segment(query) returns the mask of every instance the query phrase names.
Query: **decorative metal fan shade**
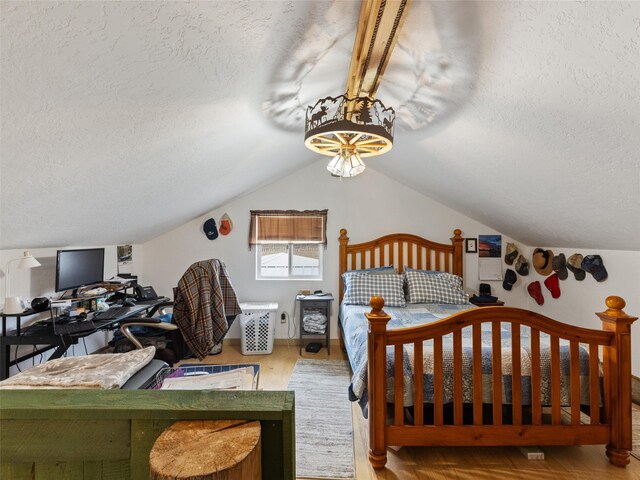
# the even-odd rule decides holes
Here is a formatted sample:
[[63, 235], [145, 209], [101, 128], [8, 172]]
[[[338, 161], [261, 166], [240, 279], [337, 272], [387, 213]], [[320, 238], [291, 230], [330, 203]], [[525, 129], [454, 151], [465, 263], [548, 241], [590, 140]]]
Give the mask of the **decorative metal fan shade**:
[[395, 113], [392, 107], [386, 108], [380, 100], [373, 100], [368, 97], [347, 98], [345, 94], [337, 97], [327, 97], [320, 100], [314, 105], [307, 107], [305, 127], [305, 143], [307, 147], [316, 152], [325, 155], [336, 155], [342, 147], [348, 145], [355, 146], [355, 152], [362, 157], [374, 156], [387, 152], [392, 148]]
[[392, 148], [395, 117], [395, 111], [391, 108], [386, 108], [382, 102], [365, 97], [348, 98], [345, 94], [337, 97], [327, 97], [320, 100], [314, 105], [307, 108], [305, 126], [305, 145], [313, 151], [324, 155], [336, 157], [327, 168], [334, 175], [345, 177], [354, 176], [364, 171], [365, 165], [360, 158], [383, 154]]
[[352, 177], [364, 171], [365, 165], [361, 158], [382, 154], [392, 149], [395, 117], [395, 111], [378, 100], [373, 99], [397, 39], [410, 0], [362, 0], [345, 95], [323, 98], [307, 108], [305, 120], [305, 145], [314, 152], [334, 157], [327, 168], [334, 176]]

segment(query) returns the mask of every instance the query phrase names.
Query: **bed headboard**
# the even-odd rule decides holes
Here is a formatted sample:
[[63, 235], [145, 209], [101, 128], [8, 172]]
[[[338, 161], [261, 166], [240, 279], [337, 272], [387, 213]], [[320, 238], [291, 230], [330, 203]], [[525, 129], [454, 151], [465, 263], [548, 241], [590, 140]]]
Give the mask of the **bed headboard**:
[[415, 235], [403, 233], [391, 234], [363, 243], [349, 245], [349, 240], [346, 229], [341, 229], [339, 240], [339, 298], [342, 302], [343, 289], [342, 273], [352, 270], [394, 265], [401, 274], [405, 265], [414, 268], [441, 271], [463, 276], [463, 239], [461, 229], [454, 230], [450, 245], [434, 242]]

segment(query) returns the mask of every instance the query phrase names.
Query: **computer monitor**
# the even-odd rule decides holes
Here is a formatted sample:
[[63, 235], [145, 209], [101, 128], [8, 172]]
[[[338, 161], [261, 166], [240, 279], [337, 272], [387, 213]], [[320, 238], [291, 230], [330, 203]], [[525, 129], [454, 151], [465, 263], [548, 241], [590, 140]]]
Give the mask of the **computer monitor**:
[[56, 281], [55, 290], [58, 292], [74, 289], [72, 296], [77, 296], [77, 288], [98, 283], [103, 281], [104, 277], [104, 248], [95, 248], [93, 249], [84, 249], [62, 250], [57, 250], [56, 275]]

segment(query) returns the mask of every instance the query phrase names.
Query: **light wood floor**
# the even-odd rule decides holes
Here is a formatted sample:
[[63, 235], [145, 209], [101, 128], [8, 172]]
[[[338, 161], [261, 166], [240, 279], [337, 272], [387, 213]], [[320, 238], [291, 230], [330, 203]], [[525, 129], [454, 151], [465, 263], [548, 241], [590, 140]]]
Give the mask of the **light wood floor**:
[[[370, 467], [367, 456], [368, 448], [368, 425], [355, 403], [352, 408], [354, 432], [354, 446], [357, 480], [378, 480], [448, 479], [468, 480], [491, 479], [541, 479], [548, 480], [583, 479], [640, 479], [640, 461], [632, 457], [630, 465], [624, 470], [610, 465], [604, 451], [604, 446], [541, 447], [545, 454], [545, 461], [528, 461], [516, 447], [458, 447], [452, 448], [405, 447], [396, 452], [389, 449], [387, 467], [379, 472]], [[261, 363], [260, 388], [267, 390], [285, 389], [299, 355], [297, 346], [276, 346], [272, 355], [242, 356], [239, 346], [225, 345], [221, 354], [206, 358], [205, 363]], [[328, 359], [347, 359], [336, 346], [328, 357], [324, 348], [317, 354], [303, 352], [303, 358]]]

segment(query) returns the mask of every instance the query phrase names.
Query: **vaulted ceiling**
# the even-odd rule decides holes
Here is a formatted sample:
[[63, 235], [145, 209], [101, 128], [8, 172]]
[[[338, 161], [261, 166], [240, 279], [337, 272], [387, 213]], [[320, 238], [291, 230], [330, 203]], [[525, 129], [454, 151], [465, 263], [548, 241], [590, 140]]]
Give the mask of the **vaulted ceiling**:
[[[1, 2], [0, 7], [0, 176], [0, 248], [142, 242], [295, 170], [325, 159], [307, 150], [303, 145], [304, 107], [321, 97], [344, 93], [360, 3], [353, 1], [271, 1], [123, 2]], [[640, 250], [640, 2], [434, 2], [414, 0], [376, 97], [398, 111], [394, 148], [383, 156], [367, 159], [368, 166], [528, 245]]]

